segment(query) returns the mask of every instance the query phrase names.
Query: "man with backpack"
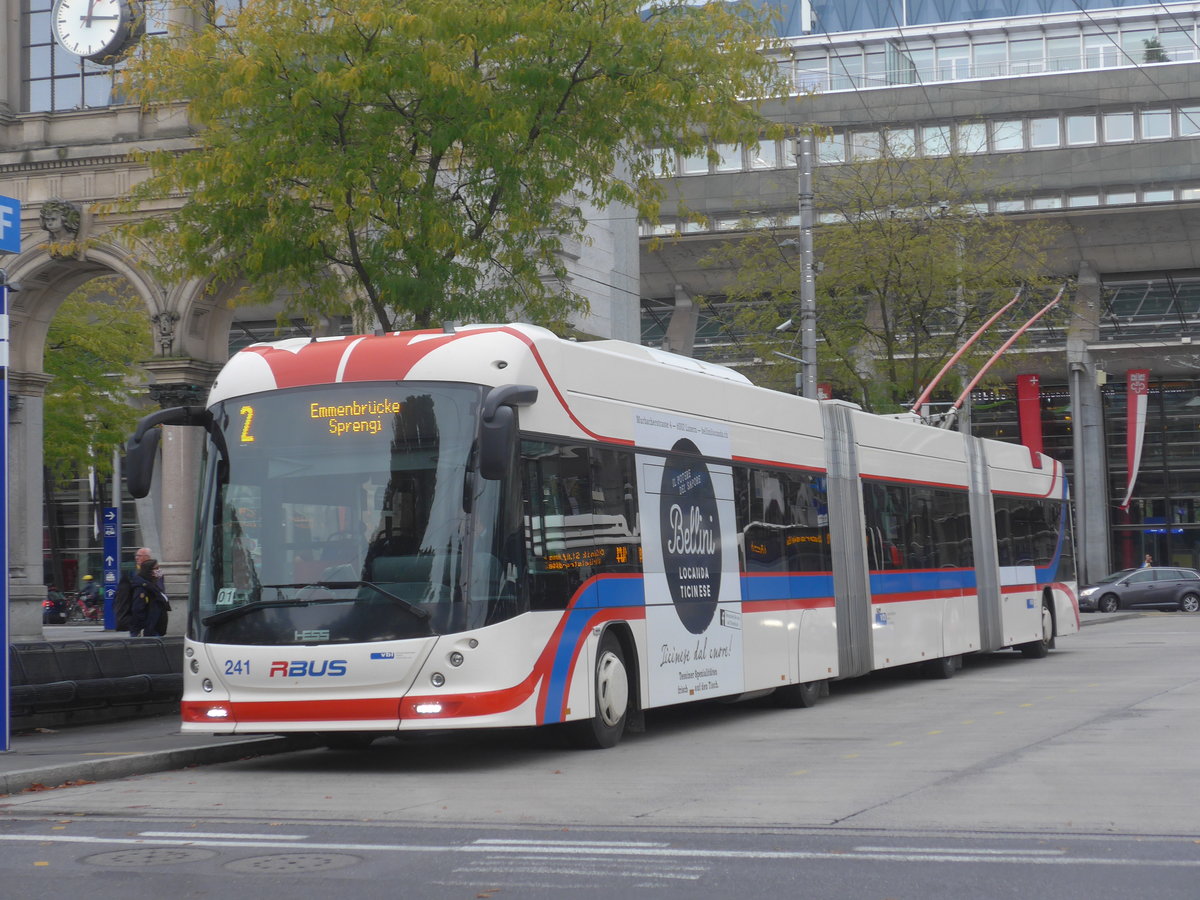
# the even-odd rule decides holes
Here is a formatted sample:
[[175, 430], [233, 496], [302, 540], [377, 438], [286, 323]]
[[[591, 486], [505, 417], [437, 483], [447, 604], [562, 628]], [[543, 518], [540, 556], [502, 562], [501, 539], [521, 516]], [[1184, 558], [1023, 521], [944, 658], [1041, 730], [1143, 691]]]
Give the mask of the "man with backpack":
[[133, 585], [131, 579], [144, 562], [153, 557], [150, 548], [142, 547], [136, 551], [134, 559], [134, 567], [132, 572], [123, 572], [117, 587], [114, 600], [115, 630], [119, 632], [129, 632], [131, 624], [130, 620], [131, 602]]

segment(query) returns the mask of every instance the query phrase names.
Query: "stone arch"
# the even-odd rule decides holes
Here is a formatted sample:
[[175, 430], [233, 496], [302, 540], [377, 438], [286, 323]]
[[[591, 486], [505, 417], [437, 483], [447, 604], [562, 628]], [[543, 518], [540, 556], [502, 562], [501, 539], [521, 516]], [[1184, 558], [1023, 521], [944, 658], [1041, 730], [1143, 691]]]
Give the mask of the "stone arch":
[[164, 310], [166, 292], [150, 273], [136, 264], [131, 253], [118, 245], [100, 242], [72, 256], [58, 256], [49, 252], [46, 245], [37, 246], [22, 253], [9, 267], [9, 278], [20, 286], [20, 291], [10, 295], [11, 369], [38, 374], [44, 371], [44, 345], [49, 326], [60, 305], [70, 293], [86, 282], [100, 276], [114, 274], [123, 276], [146, 306], [150, 317]]
[[[165, 405], [200, 402], [204, 391], [226, 356], [232, 311], [228, 302], [230, 291], [215, 289], [203, 279], [165, 286], [140, 260], [146, 257], [115, 241], [93, 238], [83, 247], [42, 242], [5, 261], [8, 278], [20, 287], [10, 295], [10, 344], [9, 389], [14, 398], [10, 421], [10, 466], [21, 472], [41, 472], [43, 458], [44, 392], [50, 380], [45, 374], [45, 343], [50, 324], [66, 297], [87, 281], [105, 275], [121, 275], [144, 304], [155, 338], [154, 356], [142, 363], [151, 375], [150, 396]], [[163, 441], [165, 478], [154, 499], [139, 502], [139, 519], [154, 537], [168, 577], [168, 589], [179, 590], [188, 570], [192, 499], [199, 463], [199, 436], [186, 429], [177, 429]], [[42, 484], [40, 478], [10, 479], [10, 630], [15, 640], [41, 637], [42, 563]], [[183, 617], [176, 617], [171, 632], [182, 630]]]

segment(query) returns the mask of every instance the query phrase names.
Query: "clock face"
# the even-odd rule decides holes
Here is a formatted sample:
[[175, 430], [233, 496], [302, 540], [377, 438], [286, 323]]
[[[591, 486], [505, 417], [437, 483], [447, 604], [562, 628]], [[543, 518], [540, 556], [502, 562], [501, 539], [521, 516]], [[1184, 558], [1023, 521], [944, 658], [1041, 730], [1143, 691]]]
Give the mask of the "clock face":
[[100, 60], [110, 57], [125, 46], [133, 37], [131, 8], [128, 0], [56, 0], [52, 12], [52, 23], [55, 36], [59, 44], [71, 53], [87, 59]]

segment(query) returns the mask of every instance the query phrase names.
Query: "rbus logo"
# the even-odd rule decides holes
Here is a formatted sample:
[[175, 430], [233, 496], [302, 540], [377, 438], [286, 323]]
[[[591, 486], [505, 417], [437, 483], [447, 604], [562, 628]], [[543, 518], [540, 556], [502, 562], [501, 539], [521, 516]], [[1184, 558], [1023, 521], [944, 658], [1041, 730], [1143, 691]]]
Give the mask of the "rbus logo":
[[710, 473], [694, 443], [685, 437], [675, 443], [664, 467], [660, 495], [660, 529], [665, 575], [678, 617], [690, 633], [703, 634], [711, 622], [717, 606], [721, 573], [720, 525], [714, 489]]
[[270, 664], [269, 677], [316, 677], [327, 676], [334, 677], [346, 675], [348, 662], [344, 660], [292, 660], [290, 661], [274, 661]]

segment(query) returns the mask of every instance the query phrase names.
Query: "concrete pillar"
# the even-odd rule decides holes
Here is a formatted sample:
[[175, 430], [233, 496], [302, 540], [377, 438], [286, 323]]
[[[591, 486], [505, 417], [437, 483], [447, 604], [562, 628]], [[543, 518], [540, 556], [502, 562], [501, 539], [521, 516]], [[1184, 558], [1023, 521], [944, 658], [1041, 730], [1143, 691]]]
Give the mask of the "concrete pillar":
[[697, 306], [681, 285], [676, 284], [674, 291], [674, 308], [666, 330], [663, 349], [685, 356], [691, 357], [694, 352], [694, 345], [699, 313]]
[[1067, 336], [1067, 361], [1072, 410], [1074, 472], [1073, 491], [1079, 583], [1095, 580], [1111, 572], [1110, 525], [1106, 449], [1100, 383], [1097, 367], [1088, 347], [1099, 338], [1100, 298], [1101, 283], [1098, 274], [1088, 261], [1080, 263], [1073, 313]]
[[[160, 561], [167, 595], [175, 599], [175, 611], [169, 619], [169, 634], [183, 634], [185, 624], [184, 608], [193, 569], [192, 559], [197, 491], [201, 478], [201, 452], [206, 434], [200, 429], [191, 427], [165, 426], [160, 443], [160, 455], [151, 499], [156, 518], [161, 547], [150, 547]], [[187, 405], [205, 405], [208, 390], [221, 365], [187, 358], [157, 358], [142, 365], [156, 378], [149, 387], [152, 398], [163, 408]]]
[[19, 100], [21, 77], [21, 0], [0, 0], [0, 84], [0, 121], [19, 110]]
[[8, 374], [9, 393], [9, 490], [8, 494], [9, 548], [9, 592], [10, 640], [41, 640], [43, 636], [41, 616], [46, 590], [43, 578], [43, 449], [44, 393], [53, 376], [17, 371], [9, 369]]

